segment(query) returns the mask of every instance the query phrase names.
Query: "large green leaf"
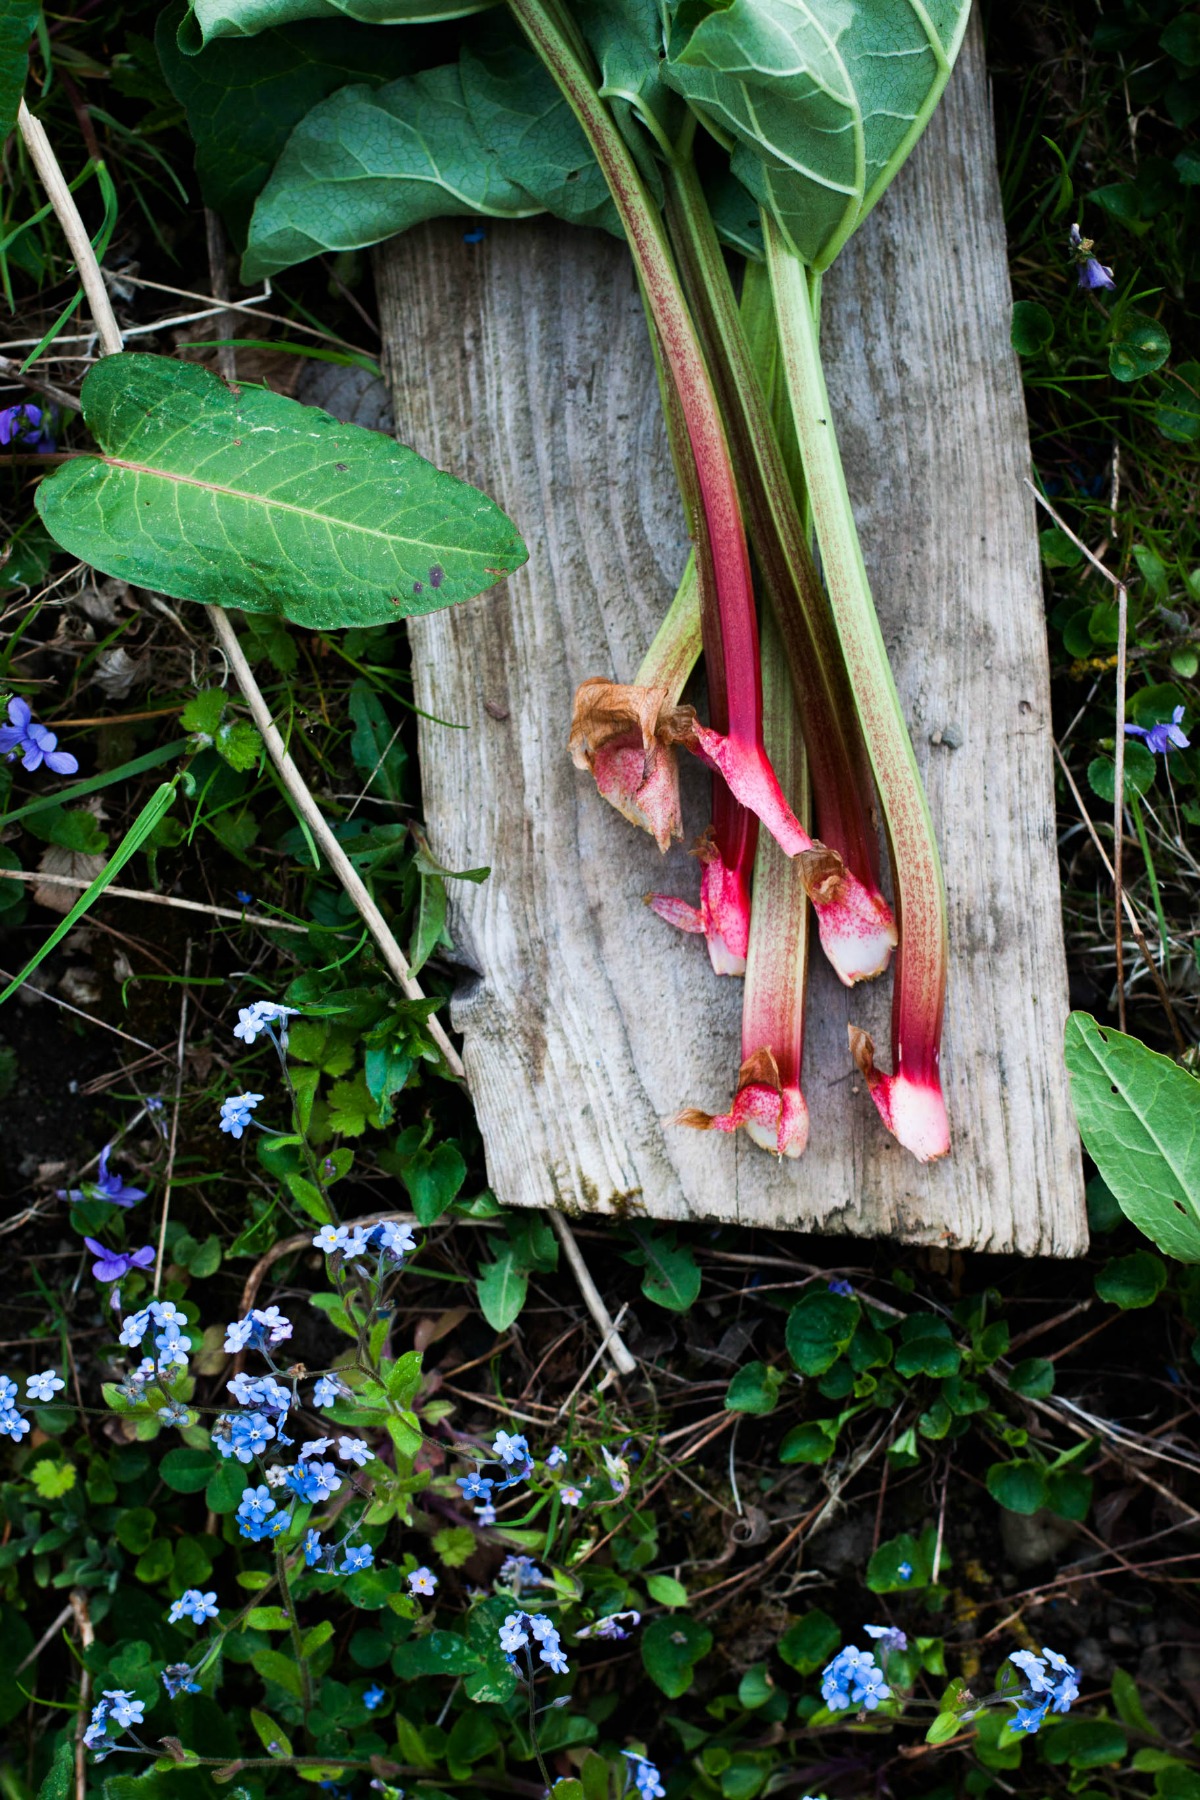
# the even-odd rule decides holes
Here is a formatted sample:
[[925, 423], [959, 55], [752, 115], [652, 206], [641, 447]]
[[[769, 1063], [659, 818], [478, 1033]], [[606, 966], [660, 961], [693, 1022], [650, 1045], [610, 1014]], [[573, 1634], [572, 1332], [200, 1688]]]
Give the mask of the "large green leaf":
[[84, 416], [102, 454], [76, 458], [56, 470], [38, 489], [37, 509], [58, 543], [108, 574], [177, 597], [284, 616], [310, 628], [366, 626], [439, 609], [479, 594], [524, 561], [528, 553], [511, 523], [490, 499], [386, 437], [257, 387], [233, 389], [197, 366], [138, 353], [106, 357], [87, 375], [82, 392]]
[[1165, 1253], [1187, 1262], [1200, 1262], [1200, 1081], [1135, 1039], [1099, 1025], [1086, 1012], [1071, 1013], [1066, 1026], [1065, 1053], [1075, 1111], [1084, 1144], [1125, 1215]]
[[772, 213], [800, 256], [814, 268], [825, 269], [897, 172], [923, 129], [945, 85], [966, 28], [970, 0], [720, 0], [673, 0], [669, 53], [663, 74], [723, 141], [734, 143], [733, 172]]
[[175, 39], [185, 6], [178, 0], [158, 18], [154, 41], [163, 73], [177, 100], [186, 108], [189, 131], [196, 146], [196, 169], [205, 202], [221, 214], [240, 244], [244, 244], [253, 205], [296, 124], [317, 104], [348, 82], [382, 83], [396, 79], [413, 66], [415, 35], [379, 27], [348, 31], [342, 21], [317, 20], [269, 31], [254, 39], [216, 39], [199, 55], [183, 55]]
[[631, 117], [639, 118], [664, 147], [675, 142], [682, 110], [678, 97], [671, 92], [662, 78], [663, 22], [659, 0], [577, 0], [571, 11], [593, 54], [600, 73], [599, 91], [608, 102], [636, 154], [640, 142], [631, 127]]
[[28, 48], [42, 11], [38, 0], [0, 0], [0, 144], [6, 138], [14, 126], [28, 70]]
[[431, 23], [464, 16], [494, 4], [494, 0], [194, 0], [179, 27], [178, 44], [185, 54], [195, 54], [206, 44], [219, 37], [253, 37], [270, 29], [309, 19], [351, 19], [379, 25]]
[[533, 198], [539, 206], [573, 223], [600, 226], [620, 235], [619, 220], [603, 174], [570, 107], [550, 73], [512, 28], [502, 29], [500, 22], [462, 51], [460, 61], [462, 95], [476, 132], [504, 175]]
[[295, 129], [254, 209], [242, 274], [248, 282], [272, 275], [323, 250], [348, 250], [379, 242], [425, 220], [448, 215], [529, 216], [542, 210], [535, 198], [504, 175], [499, 156], [484, 144], [465, 101], [457, 63], [402, 78], [374, 91], [363, 85], [348, 85], [314, 108]]

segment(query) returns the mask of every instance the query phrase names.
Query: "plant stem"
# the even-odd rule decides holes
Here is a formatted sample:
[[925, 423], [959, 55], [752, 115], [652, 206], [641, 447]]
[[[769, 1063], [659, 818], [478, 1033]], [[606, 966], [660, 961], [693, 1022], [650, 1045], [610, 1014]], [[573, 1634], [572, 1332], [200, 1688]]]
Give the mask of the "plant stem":
[[[870, 1073], [870, 1040], [864, 1040], [860, 1064], [886, 1124], [924, 1161], [949, 1150], [939, 1066], [948, 951], [946, 913], [941, 866], [927, 803], [875, 611], [836, 439], [820, 356], [817, 327], [806, 270], [764, 209], [762, 218], [783, 362], [833, 612], [883, 811], [893, 864], [901, 938], [896, 962], [892, 1020], [894, 1073], [890, 1078]], [[880, 1083], [902, 1084], [914, 1110], [912, 1118], [889, 1117], [883, 1101], [896, 1094]]]
[[1155, 865], [1150, 848], [1139, 796], [1131, 789], [1128, 800], [1145, 865], [1160, 937], [1160, 949], [1164, 979], [1169, 981], [1171, 977], [1171, 964], [1170, 941]]
[[305, 1727], [307, 1731], [308, 1717], [313, 1705], [311, 1672], [306, 1657], [288, 1579], [286, 1552], [278, 1543], [275, 1548], [276, 1577], [279, 1584], [282, 1602], [287, 1618], [294, 1656], [300, 1676]]
[[[578, 45], [569, 16], [552, 0], [509, 0], [510, 9], [575, 113], [604, 174], [627, 237], [683, 419], [699, 501], [696, 517], [701, 614], [712, 732], [728, 738], [731, 754], [718, 765], [741, 799], [786, 836], [795, 826], [761, 747], [762, 703], [757, 624], [747, 543], [727, 439], [703, 352], [685, 301], [663, 224], [638, 168], [604, 102]], [[725, 809], [718, 786], [714, 800], [714, 825], [721, 859], [728, 865], [727, 848], [743, 854], [747, 828], [732, 808]], [[679, 468], [688, 503], [687, 475]], [[792, 841], [790, 854], [805, 846]]]
[[695, 551], [690, 554], [675, 596], [634, 678], [634, 685], [641, 687], [662, 687], [667, 690], [668, 704], [676, 705], [702, 651], [698, 580]]
[[864, 882], [875, 887], [879, 872], [878, 835], [869, 815], [870, 768], [836, 631], [817, 573], [792, 479], [771, 418], [762, 366], [775, 359], [776, 341], [769, 281], [762, 267], [748, 262], [740, 310], [706, 199], [685, 144], [667, 168], [667, 218], [731, 437], [748, 519], [766, 591], [780, 627], [804, 727], [820, 835]]

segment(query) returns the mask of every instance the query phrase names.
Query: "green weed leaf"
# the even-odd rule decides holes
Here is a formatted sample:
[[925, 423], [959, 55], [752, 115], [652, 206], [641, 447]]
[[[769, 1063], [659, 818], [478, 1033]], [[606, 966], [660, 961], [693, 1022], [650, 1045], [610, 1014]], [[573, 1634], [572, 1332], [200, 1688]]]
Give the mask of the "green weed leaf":
[[515, 1322], [525, 1302], [528, 1286], [528, 1272], [519, 1264], [516, 1250], [510, 1243], [501, 1248], [496, 1260], [482, 1270], [476, 1284], [480, 1307], [488, 1323], [497, 1332], [504, 1332]]
[[686, 1615], [654, 1619], [644, 1630], [641, 1647], [643, 1666], [653, 1682], [670, 1699], [680, 1698], [691, 1685], [695, 1664], [705, 1656], [712, 1647], [712, 1632]]
[[461, 1188], [466, 1175], [466, 1165], [457, 1146], [449, 1142], [443, 1142], [430, 1151], [418, 1150], [406, 1161], [401, 1178], [410, 1196], [418, 1222], [426, 1226], [435, 1222], [453, 1201]]
[[1151, 1305], [1166, 1285], [1168, 1271], [1161, 1259], [1149, 1251], [1139, 1250], [1126, 1257], [1110, 1259], [1095, 1277], [1095, 1286], [1098, 1297], [1115, 1305], [1122, 1310], [1140, 1309]]
[[[1153, 754], [1142, 745], [1132, 740], [1126, 743], [1125, 749], [1123, 786], [1126, 798], [1145, 794], [1155, 779], [1156, 763]], [[1089, 764], [1087, 773], [1090, 787], [1103, 800], [1111, 805], [1115, 797], [1115, 762], [1106, 755], [1093, 759]]]
[[28, 50], [30, 41], [41, 17], [40, 0], [7, 0], [0, 8], [0, 145], [13, 129], [28, 70]]
[[1038, 302], [1028, 301], [1018, 301], [1013, 304], [1011, 323], [1011, 343], [1018, 354], [1025, 356], [1037, 354], [1048, 347], [1054, 336], [1054, 324], [1053, 317], [1045, 306]]
[[1128, 1751], [1128, 1741], [1125, 1730], [1117, 1722], [1088, 1719], [1077, 1719], [1064, 1722], [1047, 1735], [1041, 1751], [1047, 1761], [1055, 1765], [1069, 1764], [1072, 1769], [1097, 1768], [1123, 1761]]
[[1200, 434], [1200, 362], [1188, 361], [1177, 365], [1166, 378], [1166, 387], [1155, 408], [1154, 422], [1160, 432], [1171, 441], [1182, 443], [1193, 442]]
[[635, 1233], [639, 1245], [638, 1260], [644, 1262], [645, 1271], [641, 1286], [645, 1297], [663, 1308], [676, 1312], [686, 1312], [698, 1297], [701, 1285], [701, 1273], [691, 1250], [676, 1243], [674, 1234], [639, 1230]]
[[824, 1666], [834, 1655], [844, 1640], [839, 1624], [820, 1608], [813, 1608], [784, 1633], [777, 1646], [780, 1657], [788, 1666], [802, 1675], [807, 1675]]
[[45, 524], [62, 547], [111, 575], [181, 598], [285, 616], [311, 629], [377, 624], [451, 605], [480, 593], [525, 560], [525, 548], [509, 521], [488, 498], [385, 437], [258, 387], [232, 390], [202, 367], [129, 352], [104, 358], [89, 372], [82, 389], [84, 416], [102, 454], [72, 459], [41, 483], [35, 500]]
[[1166, 1254], [1185, 1262], [1200, 1262], [1200, 1084], [1193, 1076], [1131, 1037], [1100, 1026], [1086, 1013], [1074, 1012], [1067, 1021], [1065, 1051], [1075, 1112], [1084, 1144], [1125, 1215]]
[[989, 1467], [986, 1477], [987, 1490], [997, 1502], [1007, 1510], [1024, 1515], [1031, 1515], [1047, 1505], [1047, 1487], [1044, 1472], [1040, 1464], [1027, 1460], [1016, 1460], [1011, 1462], [994, 1464]]
[[1152, 373], [1165, 363], [1170, 354], [1170, 339], [1159, 322], [1145, 314], [1129, 311], [1115, 328], [1109, 351], [1109, 371], [1117, 381], [1128, 383]]
[[789, 1314], [786, 1327], [786, 1346], [795, 1366], [802, 1375], [813, 1377], [823, 1375], [848, 1347], [860, 1317], [859, 1303], [853, 1298], [814, 1288], [802, 1298]]
[[730, 1383], [725, 1396], [725, 1408], [730, 1411], [761, 1415], [771, 1413], [777, 1404], [780, 1390], [786, 1378], [785, 1372], [757, 1360], [737, 1371]]

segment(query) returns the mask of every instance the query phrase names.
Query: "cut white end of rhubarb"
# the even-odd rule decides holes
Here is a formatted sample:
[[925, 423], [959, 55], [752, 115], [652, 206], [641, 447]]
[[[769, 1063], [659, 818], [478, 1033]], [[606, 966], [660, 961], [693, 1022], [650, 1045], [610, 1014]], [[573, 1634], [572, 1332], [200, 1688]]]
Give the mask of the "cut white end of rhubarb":
[[918, 1079], [903, 1073], [888, 1076], [875, 1066], [873, 1041], [866, 1032], [851, 1025], [849, 1032], [851, 1054], [866, 1082], [872, 1099], [885, 1126], [918, 1161], [927, 1163], [949, 1154], [950, 1135], [945, 1103], [937, 1076]]
[[897, 929], [890, 909], [879, 892], [870, 890], [842, 865], [835, 898], [820, 901], [809, 887], [817, 917], [819, 935], [823, 951], [842, 982], [848, 986], [878, 976], [885, 971], [898, 941]]

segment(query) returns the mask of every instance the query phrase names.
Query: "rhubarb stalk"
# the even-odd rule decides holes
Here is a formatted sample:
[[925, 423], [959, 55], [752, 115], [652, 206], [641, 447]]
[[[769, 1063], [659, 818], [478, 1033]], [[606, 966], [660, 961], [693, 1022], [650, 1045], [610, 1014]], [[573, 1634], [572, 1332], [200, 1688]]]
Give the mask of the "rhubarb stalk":
[[711, 724], [696, 726], [691, 746], [725, 779], [714, 787], [712, 854], [706, 867], [713, 889], [745, 911], [749, 896], [727, 894], [732, 882], [744, 891], [755, 833], [741, 808], [761, 819], [789, 856], [803, 855], [806, 886], [818, 913], [825, 947], [844, 982], [862, 978], [863, 951], [879, 924], [868, 912], [869, 895], [842, 868], [841, 857], [805, 834], [786, 802], [762, 744], [762, 693], [757, 620], [741, 505], [724, 428], [705, 358], [685, 300], [662, 222], [633, 157], [595, 86], [570, 20], [554, 0], [509, 0], [510, 9], [572, 108], [604, 174], [630, 246], [662, 356], [682, 413], [699, 499], [695, 517], [702, 629]]
[[948, 952], [945, 901], [940, 862], [926, 799], [876, 615], [838, 449], [820, 356], [816, 311], [819, 277], [810, 285], [806, 269], [764, 209], [762, 216], [783, 363], [832, 609], [881, 802], [894, 871], [900, 940], [895, 967], [892, 1024], [893, 1073], [877, 1069], [869, 1035], [851, 1026], [849, 1045], [885, 1126], [922, 1162], [947, 1154], [951, 1140], [940, 1079], [940, 1049]]
[[[742, 1060], [735, 1098], [728, 1114], [714, 1116], [692, 1108], [679, 1115], [677, 1124], [729, 1133], [743, 1128], [757, 1145], [793, 1159], [800, 1156], [808, 1144], [810, 1116], [800, 1088], [808, 946], [808, 903], [801, 870], [767, 834], [760, 834], [754, 870], [753, 903], [742, 1015]], [[798, 817], [806, 821], [810, 804], [807, 768], [781, 636], [770, 612], [763, 620], [764, 739], [767, 751]]]

